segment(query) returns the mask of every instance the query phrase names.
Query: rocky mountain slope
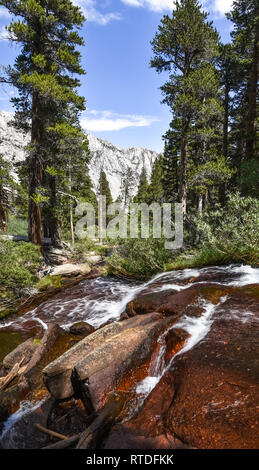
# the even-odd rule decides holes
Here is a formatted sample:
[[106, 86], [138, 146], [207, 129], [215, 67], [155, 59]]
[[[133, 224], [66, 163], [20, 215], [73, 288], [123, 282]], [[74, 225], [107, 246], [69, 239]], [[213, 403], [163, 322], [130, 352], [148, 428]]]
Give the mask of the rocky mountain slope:
[[[139, 175], [144, 165], [149, 177], [153, 163], [158, 156], [157, 152], [141, 148], [134, 148], [122, 149], [105, 140], [101, 139], [89, 134], [88, 136], [90, 149], [92, 156], [90, 167], [90, 174], [96, 191], [101, 168], [106, 172], [110, 185], [113, 198], [116, 199], [120, 192], [121, 180], [128, 167], [133, 170], [135, 175]], [[14, 127], [8, 124], [12, 119], [12, 113], [4, 111], [0, 111], [0, 142], [0, 153], [9, 158], [18, 161], [24, 159], [24, 147], [28, 141], [28, 136], [24, 136], [21, 132], [17, 131]]]

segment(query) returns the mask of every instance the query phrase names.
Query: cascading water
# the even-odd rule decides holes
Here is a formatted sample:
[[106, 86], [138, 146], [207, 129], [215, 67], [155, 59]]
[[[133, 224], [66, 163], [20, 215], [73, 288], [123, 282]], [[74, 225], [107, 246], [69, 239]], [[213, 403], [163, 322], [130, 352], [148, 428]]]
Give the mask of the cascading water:
[[[227, 296], [220, 298], [219, 304], [215, 305], [209, 302], [203, 302], [204, 312], [199, 318], [186, 316], [161, 335], [158, 341], [161, 345], [161, 347], [157, 357], [156, 364], [152, 371], [152, 375], [147, 376], [144, 380], [139, 383], [136, 388], [136, 392], [146, 396], [150, 393], [160, 380], [164, 374], [171, 366], [175, 358], [191, 349], [199, 343], [204, 338], [205, 338], [211, 327], [214, 321], [213, 316], [219, 306], [223, 304], [227, 300]], [[164, 340], [170, 329], [174, 329], [177, 328], [181, 328], [191, 335], [186, 341], [185, 345], [174, 355], [168, 365], [165, 365], [164, 356], [166, 346]]]
[[[259, 270], [248, 266], [230, 266], [226, 267], [213, 267], [201, 269], [188, 269], [181, 271], [167, 272], [159, 274], [149, 281], [143, 284], [137, 281], [119, 280], [113, 277], [99, 278], [83, 282], [62, 292], [33, 310], [11, 321], [1, 321], [0, 326], [0, 332], [6, 330], [15, 332], [23, 330], [28, 322], [36, 322], [46, 329], [49, 323], [57, 323], [66, 329], [72, 324], [78, 321], [85, 321], [97, 328], [109, 321], [118, 321], [128, 302], [140, 294], [159, 292], [169, 290], [180, 291], [189, 287], [196, 283], [218, 285], [224, 287], [239, 287], [259, 283]], [[144, 398], [151, 392], [167, 369], [171, 366], [177, 356], [184, 353], [193, 348], [206, 337], [214, 321], [215, 316], [220, 308], [227, 300], [227, 296], [222, 296], [216, 304], [204, 299], [200, 299], [204, 312], [198, 317], [191, 317], [186, 315], [161, 335], [158, 341], [159, 349], [156, 353], [156, 361], [147, 377], [136, 385], [136, 393]], [[166, 347], [165, 339], [171, 328], [180, 328], [186, 331], [189, 336], [182, 348], [172, 358], [167, 366], [164, 359]], [[40, 406], [23, 401], [18, 411], [7, 420], [2, 432], [2, 438], [6, 438], [11, 435], [12, 429], [19, 420], [34, 407]], [[231, 311], [229, 315], [236, 315], [244, 324], [253, 313], [251, 311]]]

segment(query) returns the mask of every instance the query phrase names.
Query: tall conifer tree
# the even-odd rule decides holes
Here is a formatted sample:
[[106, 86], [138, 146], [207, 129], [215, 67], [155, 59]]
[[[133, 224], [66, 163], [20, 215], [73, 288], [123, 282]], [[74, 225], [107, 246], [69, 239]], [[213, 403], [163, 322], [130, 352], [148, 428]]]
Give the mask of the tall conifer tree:
[[[46, 166], [46, 160], [49, 154], [50, 146], [50, 139], [48, 133], [49, 127], [55, 128], [56, 124], [61, 121], [66, 121], [68, 125], [74, 126], [69, 117], [71, 106], [75, 110], [80, 111], [84, 109], [84, 99], [77, 94], [77, 89], [79, 82], [75, 75], [84, 73], [80, 63], [80, 54], [76, 48], [84, 44], [82, 39], [77, 32], [85, 20], [79, 7], [75, 6], [70, 0], [0, 0], [0, 5], [5, 6], [11, 14], [17, 17], [16, 21], [12, 20], [8, 28], [10, 39], [21, 45], [21, 52], [16, 59], [14, 66], [6, 68], [6, 74], [1, 80], [12, 84], [18, 89], [19, 97], [12, 99], [16, 111], [15, 118], [16, 126], [31, 133], [31, 143], [29, 147], [27, 161], [29, 172], [29, 212], [28, 216], [29, 240], [34, 243], [41, 244], [41, 203], [45, 200], [45, 196], [42, 192], [42, 185], [47, 182], [44, 177]], [[54, 191], [52, 195], [54, 205], [56, 196]], [[55, 182], [52, 177], [50, 185], [55, 186]]]
[[180, 0], [175, 2], [175, 8], [171, 18], [167, 15], [163, 17], [157, 33], [152, 43], [154, 55], [150, 65], [159, 72], [166, 71], [170, 73], [169, 81], [161, 88], [165, 97], [163, 101], [170, 106], [175, 118], [174, 129], [179, 135], [180, 147], [179, 151], [180, 161], [180, 184], [179, 199], [182, 204], [184, 214], [186, 214], [187, 204], [187, 171], [189, 138], [191, 130], [192, 121], [195, 117], [197, 106], [196, 99], [200, 100], [198, 94], [194, 97], [192, 89], [199, 77], [200, 69], [203, 68], [204, 82], [207, 78], [206, 64], [212, 62], [217, 54], [218, 35], [211, 22], [207, 21], [208, 14], [202, 11], [201, 6], [197, 0]]

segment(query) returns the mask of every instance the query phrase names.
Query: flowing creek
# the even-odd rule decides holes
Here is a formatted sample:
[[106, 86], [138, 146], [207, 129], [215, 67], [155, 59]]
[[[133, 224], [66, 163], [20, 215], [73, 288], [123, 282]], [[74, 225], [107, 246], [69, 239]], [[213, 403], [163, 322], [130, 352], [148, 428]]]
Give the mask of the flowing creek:
[[[221, 287], [241, 287], [254, 284], [259, 284], [259, 269], [248, 266], [238, 266], [234, 265], [225, 267], [213, 267], [161, 273], [145, 283], [131, 280], [123, 280], [112, 277], [102, 277], [91, 280], [83, 281], [78, 285], [63, 291], [34, 309], [11, 321], [7, 319], [0, 322], [0, 359], [7, 353], [4, 341], [6, 337], [15, 338], [18, 343], [34, 335], [35, 329], [42, 327], [47, 330], [49, 323], [56, 323], [67, 330], [74, 322], [85, 321], [97, 328], [109, 322], [118, 321], [128, 302], [140, 295], [151, 293], [167, 291], [171, 289], [179, 292], [188, 288], [198, 282], [205, 285], [212, 283]], [[206, 337], [212, 325], [217, 314], [228, 299], [228, 295], [222, 295], [216, 303], [201, 298], [200, 302], [203, 312], [201, 316], [196, 317], [185, 315], [159, 337], [155, 360], [151, 362], [148, 377], [136, 384], [136, 394], [141, 396], [141, 403], [159, 381], [165, 372], [172, 364], [176, 357], [192, 349]], [[171, 328], [180, 328], [190, 334], [182, 347], [166, 365], [164, 357], [166, 347], [165, 338]], [[8, 435], [11, 440], [12, 429], [19, 420], [34, 407], [38, 406], [41, 402], [35, 404], [25, 401], [20, 403], [20, 408], [5, 422], [0, 439]], [[237, 318], [244, 323], [248, 317], [254, 313], [243, 307], [238, 310], [231, 310], [228, 314], [229, 318]], [[16, 346], [12, 344], [10, 349]]]

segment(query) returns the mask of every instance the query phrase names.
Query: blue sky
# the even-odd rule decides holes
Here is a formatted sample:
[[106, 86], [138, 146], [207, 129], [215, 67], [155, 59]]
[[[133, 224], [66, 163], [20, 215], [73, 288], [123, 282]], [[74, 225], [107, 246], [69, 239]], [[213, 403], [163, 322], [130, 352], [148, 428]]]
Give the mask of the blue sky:
[[[85, 40], [85, 46], [82, 51], [83, 59], [83, 65], [87, 72], [86, 76], [82, 78], [82, 86], [80, 92], [87, 99], [87, 110], [82, 116], [82, 125], [88, 132], [105, 139], [121, 147], [128, 147], [139, 146], [154, 150], [161, 151], [163, 147], [162, 136], [167, 129], [171, 118], [167, 106], [161, 104], [161, 93], [159, 88], [165, 80], [165, 75], [159, 75], [148, 66], [152, 54], [150, 42], [154, 36], [162, 16], [173, 10], [173, 0], [74, 0], [83, 10], [88, 20], [83, 29], [82, 33]], [[229, 40], [232, 23], [225, 19], [225, 13], [231, 9], [232, 0], [208, 0], [203, 2], [203, 6], [209, 13], [224, 42]], [[0, 7], [0, 31], [1, 65], [12, 63], [19, 50], [18, 46], [10, 43], [6, 38], [5, 25], [9, 24], [10, 18], [4, 8]], [[15, 89], [0, 85], [0, 109], [10, 111], [12, 110], [9, 100], [15, 93]]]

